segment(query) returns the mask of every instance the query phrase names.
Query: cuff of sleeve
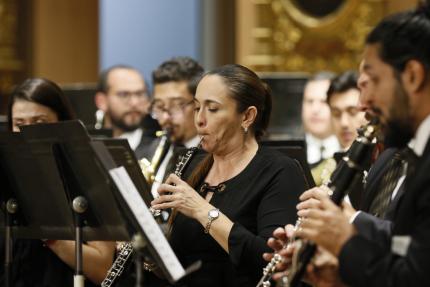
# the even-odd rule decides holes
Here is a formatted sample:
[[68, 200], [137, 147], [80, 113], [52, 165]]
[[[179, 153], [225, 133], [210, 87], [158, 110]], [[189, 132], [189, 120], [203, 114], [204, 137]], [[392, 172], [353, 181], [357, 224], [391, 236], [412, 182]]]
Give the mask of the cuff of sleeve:
[[354, 222], [356, 218], [361, 212], [362, 211], [358, 211], [351, 217], [349, 223], [350, 221], [350, 224], [354, 223]]
[[230, 232], [228, 240], [229, 251], [229, 255], [233, 264], [233, 265], [237, 266], [240, 262], [240, 259], [245, 249], [245, 246], [243, 238], [248, 231], [238, 223], [234, 223]]

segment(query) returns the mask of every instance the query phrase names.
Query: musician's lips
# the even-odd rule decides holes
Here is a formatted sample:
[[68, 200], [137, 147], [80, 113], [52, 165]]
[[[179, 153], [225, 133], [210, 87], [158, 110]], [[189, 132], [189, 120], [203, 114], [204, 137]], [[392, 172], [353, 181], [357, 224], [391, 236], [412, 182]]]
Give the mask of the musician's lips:
[[130, 111], [124, 114], [126, 115], [123, 116], [141, 117], [142, 115], [143, 114], [139, 111]]
[[356, 134], [351, 132], [343, 132], [341, 135], [342, 139], [346, 140], [351, 141], [356, 137]]

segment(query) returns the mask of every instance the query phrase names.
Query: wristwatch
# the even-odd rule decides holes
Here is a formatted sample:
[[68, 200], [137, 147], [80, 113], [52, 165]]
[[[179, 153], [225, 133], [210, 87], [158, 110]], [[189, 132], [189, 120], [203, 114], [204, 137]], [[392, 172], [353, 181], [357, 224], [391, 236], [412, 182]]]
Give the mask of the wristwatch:
[[216, 209], [211, 209], [208, 213], [208, 221], [205, 227], [204, 233], [209, 233], [210, 228], [213, 221], [217, 219], [219, 216], [219, 209], [215, 208]]

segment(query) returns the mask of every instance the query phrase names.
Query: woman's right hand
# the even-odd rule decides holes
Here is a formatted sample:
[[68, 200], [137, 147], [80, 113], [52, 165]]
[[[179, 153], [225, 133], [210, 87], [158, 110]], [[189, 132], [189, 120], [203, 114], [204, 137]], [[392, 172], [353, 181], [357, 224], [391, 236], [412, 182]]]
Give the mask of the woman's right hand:
[[160, 196], [152, 201], [151, 204], [152, 208], [157, 209], [161, 209], [176, 208], [178, 211], [187, 216], [198, 220], [202, 215], [206, 220], [208, 211], [214, 208], [190, 186], [186, 182], [182, 180], [175, 174], [171, 174], [167, 179], [165, 183], [160, 185], [158, 189]]

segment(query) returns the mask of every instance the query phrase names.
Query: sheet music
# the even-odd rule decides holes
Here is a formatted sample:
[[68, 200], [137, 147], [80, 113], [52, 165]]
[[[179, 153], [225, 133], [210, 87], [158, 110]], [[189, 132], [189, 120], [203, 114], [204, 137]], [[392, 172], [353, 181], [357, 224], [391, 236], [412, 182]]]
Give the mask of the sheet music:
[[145, 233], [148, 239], [157, 251], [167, 270], [170, 274], [173, 280], [176, 281], [183, 277], [186, 273], [165, 237], [159, 226], [156, 222], [140, 195], [124, 167], [122, 166], [109, 170], [109, 171], [117, 187], [130, 208], [141, 227]]

